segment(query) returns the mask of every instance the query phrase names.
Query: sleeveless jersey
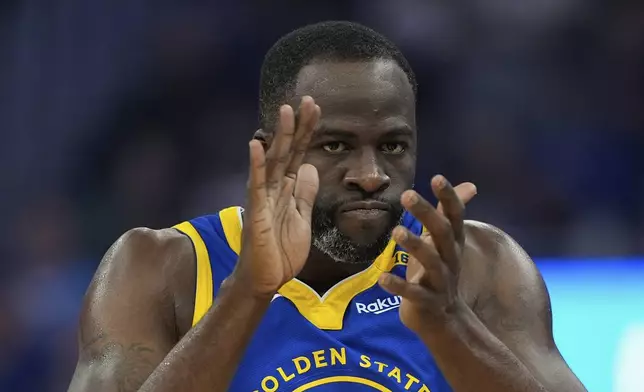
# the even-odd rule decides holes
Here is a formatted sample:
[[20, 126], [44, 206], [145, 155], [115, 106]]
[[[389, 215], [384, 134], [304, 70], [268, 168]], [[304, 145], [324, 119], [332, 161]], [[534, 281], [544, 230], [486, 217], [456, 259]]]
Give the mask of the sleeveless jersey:
[[[400, 391], [443, 392], [452, 391], [425, 345], [399, 319], [400, 298], [387, 293], [377, 283], [379, 275], [385, 271], [404, 277], [408, 254], [392, 240], [380, 256], [365, 270], [349, 277], [338, 283], [321, 296], [303, 282], [294, 279], [286, 283], [272, 301], [249, 345], [229, 389], [234, 392], [271, 391], [341, 391]], [[196, 293], [193, 326], [202, 318], [212, 304], [222, 282], [233, 270], [241, 248], [242, 207], [230, 207], [214, 215], [200, 217], [174, 227], [189, 237], [193, 244], [197, 261]], [[402, 224], [418, 235], [422, 230], [422, 225], [406, 212]]]

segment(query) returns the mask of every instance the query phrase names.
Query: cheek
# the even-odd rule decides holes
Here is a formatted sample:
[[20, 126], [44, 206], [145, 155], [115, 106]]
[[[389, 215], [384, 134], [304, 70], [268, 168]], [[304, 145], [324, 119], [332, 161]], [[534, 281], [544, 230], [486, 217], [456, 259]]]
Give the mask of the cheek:
[[391, 162], [389, 169], [389, 175], [392, 180], [392, 185], [396, 187], [400, 187], [406, 189], [410, 188], [414, 181], [415, 173], [415, 159], [411, 157], [405, 158], [395, 162]]
[[320, 173], [322, 171], [330, 164], [326, 160], [321, 157], [317, 150], [310, 150], [306, 152], [302, 163], [307, 163], [312, 165], [316, 167]]
[[315, 154], [307, 153], [304, 159], [304, 162], [312, 165], [317, 169], [319, 181], [319, 189], [316, 200], [316, 204], [320, 206], [332, 203], [334, 199], [341, 190], [342, 182], [342, 174], [335, 162], [331, 162], [327, 159], [323, 159]]
[[329, 185], [335, 182], [338, 182], [339, 177], [341, 181], [341, 171], [340, 173], [338, 162], [328, 157], [323, 157], [314, 152], [308, 152], [304, 158], [304, 162], [313, 165], [317, 169], [321, 187], [325, 185]]
[[331, 167], [324, 167], [318, 168], [319, 184], [319, 195], [327, 195], [323, 199], [328, 199], [339, 196], [337, 195], [343, 191], [342, 176], [340, 172], [337, 168]]

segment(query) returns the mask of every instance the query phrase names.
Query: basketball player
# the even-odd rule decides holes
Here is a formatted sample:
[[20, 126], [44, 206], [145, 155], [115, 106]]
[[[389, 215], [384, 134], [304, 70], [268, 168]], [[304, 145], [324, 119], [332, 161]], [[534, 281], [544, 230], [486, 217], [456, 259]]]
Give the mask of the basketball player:
[[354, 23], [330, 22], [303, 27], [280, 39], [267, 54], [262, 69], [260, 93], [261, 127], [249, 144], [250, 170], [246, 210], [234, 207], [163, 230], [135, 229], [126, 233], [107, 252], [87, 293], [81, 318], [79, 360], [70, 391], [426, 391], [585, 391], [563, 360], [553, 340], [549, 298], [543, 281], [531, 260], [507, 234], [487, 224], [463, 221], [464, 204], [477, 192], [468, 182], [455, 189], [441, 175], [431, 179], [431, 188], [441, 203], [438, 210], [412, 190], [416, 157], [416, 81], [407, 61], [392, 43], [374, 31]]

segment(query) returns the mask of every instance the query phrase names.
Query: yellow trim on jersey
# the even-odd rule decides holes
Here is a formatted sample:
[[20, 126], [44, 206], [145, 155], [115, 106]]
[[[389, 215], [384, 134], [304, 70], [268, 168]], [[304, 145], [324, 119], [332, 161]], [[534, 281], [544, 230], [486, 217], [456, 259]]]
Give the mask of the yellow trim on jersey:
[[241, 249], [242, 223], [240, 209], [240, 207], [230, 207], [220, 211], [219, 216], [229, 247], [239, 256]]
[[[347, 278], [334, 286], [321, 298], [311, 287], [295, 278], [280, 287], [279, 294], [290, 300], [304, 317], [318, 328], [328, 330], [341, 330], [343, 325], [343, 318], [350, 301], [357, 295], [375, 285], [382, 272], [389, 272], [393, 267], [395, 262], [393, 253], [395, 246], [395, 242], [391, 240], [381, 255], [376, 259], [372, 265], [363, 271]], [[220, 211], [219, 216], [228, 244], [232, 250], [239, 255], [241, 250], [242, 220], [239, 207], [230, 207]]]
[[291, 301], [305, 318], [320, 329], [331, 330], [341, 330], [343, 326], [343, 318], [350, 301], [358, 294], [370, 288], [376, 284], [380, 275], [391, 270], [394, 264], [393, 252], [396, 244], [392, 239], [386, 248], [370, 267], [361, 272], [347, 278], [334, 286], [321, 298], [311, 287], [296, 279], [291, 280], [280, 288], [279, 293]]
[[295, 392], [302, 392], [307, 391], [318, 386], [328, 384], [345, 382], [355, 384], [359, 384], [369, 386], [378, 391], [383, 392], [392, 392], [391, 390], [385, 387], [380, 384], [370, 380], [364, 378], [352, 376], [332, 376], [313, 381], [299, 387], [292, 391]]
[[205, 243], [198, 232], [190, 222], [184, 222], [173, 227], [189, 237], [193, 244], [196, 256], [196, 279], [195, 302], [192, 325], [195, 326], [208, 310], [211, 306], [213, 301], [213, 280], [211, 266], [208, 252]]

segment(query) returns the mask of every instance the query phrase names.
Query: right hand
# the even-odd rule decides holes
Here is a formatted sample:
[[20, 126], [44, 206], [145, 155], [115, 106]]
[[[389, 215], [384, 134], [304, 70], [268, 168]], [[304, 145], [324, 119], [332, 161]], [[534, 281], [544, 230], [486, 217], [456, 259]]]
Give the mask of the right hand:
[[252, 294], [264, 297], [272, 297], [282, 285], [295, 277], [302, 269], [308, 257], [311, 244], [311, 221], [312, 211], [319, 185], [317, 169], [309, 164], [302, 164], [305, 153], [320, 116], [320, 109], [311, 97], [305, 96], [301, 102], [297, 122], [292, 106], [284, 105], [280, 108], [279, 121], [271, 146], [266, 153], [260, 141], [254, 139], [249, 143], [250, 153], [250, 170], [247, 203], [244, 216], [241, 253], [233, 276]]

